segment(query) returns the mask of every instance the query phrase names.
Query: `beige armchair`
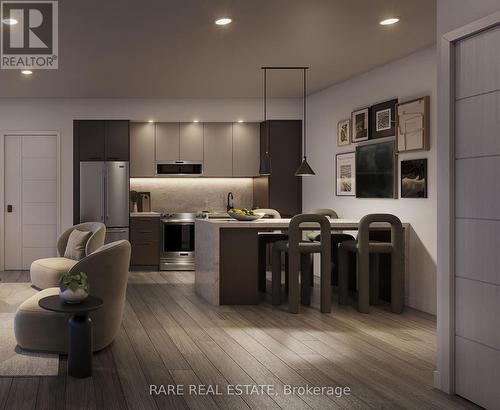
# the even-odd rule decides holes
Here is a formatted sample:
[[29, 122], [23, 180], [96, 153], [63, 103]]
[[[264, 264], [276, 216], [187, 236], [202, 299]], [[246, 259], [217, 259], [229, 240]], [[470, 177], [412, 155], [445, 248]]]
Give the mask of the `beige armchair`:
[[32, 263], [30, 269], [30, 274], [32, 285], [39, 289], [43, 289], [58, 286], [60, 279], [64, 273], [69, 271], [78, 261], [64, 257], [65, 252], [69, 236], [74, 230], [87, 231], [93, 232], [86, 245], [86, 255], [89, 255], [104, 244], [106, 229], [104, 224], [97, 222], [89, 222], [76, 225], [68, 229], [60, 235], [57, 241], [57, 248], [59, 257], [46, 258], [37, 260]]
[[[130, 259], [131, 247], [129, 242], [122, 240], [105, 245], [76, 263], [69, 271], [84, 272], [88, 275], [90, 286], [90, 294], [103, 299], [104, 303], [103, 307], [89, 315], [93, 323], [93, 351], [99, 351], [111, 343], [119, 330], [123, 316]], [[68, 315], [49, 311], [39, 308], [38, 301], [44, 297], [58, 294], [59, 289], [55, 287], [43, 290], [22, 303], [17, 310], [14, 322], [14, 331], [18, 345], [23, 349], [48, 352], [67, 353], [68, 343]]]

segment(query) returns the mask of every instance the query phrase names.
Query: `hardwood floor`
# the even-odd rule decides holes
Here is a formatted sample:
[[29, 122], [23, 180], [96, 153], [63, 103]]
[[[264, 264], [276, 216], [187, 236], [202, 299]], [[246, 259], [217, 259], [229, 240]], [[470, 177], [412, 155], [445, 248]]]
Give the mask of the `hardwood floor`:
[[[394, 315], [384, 307], [373, 307], [369, 315], [361, 315], [353, 308], [334, 304], [332, 314], [321, 314], [318, 309], [317, 285], [311, 309], [302, 307], [299, 315], [288, 314], [285, 305], [275, 309], [266, 299], [257, 306], [210, 306], [194, 293], [193, 272], [133, 272], [130, 276], [123, 324], [119, 334], [111, 346], [94, 355], [94, 377], [81, 380], [66, 375], [66, 357], [61, 357], [58, 377], [34, 377], [0, 378], [0, 409], [159, 409], [182, 408], [200, 409], [221, 408], [366, 409], [370, 408], [441, 409], [477, 408], [468, 402], [457, 397], [450, 397], [432, 388], [432, 382], [436, 351], [436, 326], [432, 317], [408, 309], [401, 315]], [[304, 394], [297, 391], [284, 395], [284, 388], [307, 386], [350, 388], [350, 395]], [[263, 394], [225, 394], [227, 389], [237, 385], [270, 385], [275, 391], [268, 391]], [[185, 386], [185, 395], [150, 395], [150, 385], [172, 385]], [[189, 385], [217, 386], [223, 394], [187, 394]], [[0, 272], [2, 282], [29, 281], [27, 272]]]

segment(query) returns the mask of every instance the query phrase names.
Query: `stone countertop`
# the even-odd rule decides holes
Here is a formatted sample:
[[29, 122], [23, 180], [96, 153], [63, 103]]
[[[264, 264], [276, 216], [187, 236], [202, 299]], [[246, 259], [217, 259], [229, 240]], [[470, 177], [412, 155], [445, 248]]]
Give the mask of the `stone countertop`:
[[[232, 219], [227, 219], [212, 218], [208, 219], [197, 219], [196, 223], [211, 228], [253, 228], [270, 229], [279, 228], [283, 229], [288, 227], [291, 219], [287, 218], [282, 218], [266, 219], [262, 218], [254, 221], [239, 221]], [[357, 229], [360, 220], [348, 219], [331, 219], [331, 227], [334, 229], [347, 229], [352, 228]], [[318, 224], [314, 223], [304, 223], [300, 225], [306, 229], [315, 229], [319, 228]], [[378, 227], [385, 228], [390, 225], [383, 223], [376, 223], [371, 225], [374, 229]], [[408, 226], [409, 224], [403, 222], [403, 226]]]
[[160, 217], [161, 215], [160, 213], [156, 212], [132, 212], [131, 214], [130, 212], [130, 217]]
[[[204, 225], [210, 228], [259, 228], [263, 229], [286, 228], [289, 226], [291, 219], [283, 218], [266, 219], [262, 218], [254, 221], [239, 221], [232, 219], [223, 219], [212, 218], [208, 219], [201, 219], [197, 220], [197, 224], [211, 224], [209, 225]], [[344, 228], [355, 227], [359, 224], [358, 220], [339, 219], [331, 220], [332, 228]], [[318, 225], [313, 223], [305, 223], [301, 225], [305, 228], [309, 227], [317, 229]]]

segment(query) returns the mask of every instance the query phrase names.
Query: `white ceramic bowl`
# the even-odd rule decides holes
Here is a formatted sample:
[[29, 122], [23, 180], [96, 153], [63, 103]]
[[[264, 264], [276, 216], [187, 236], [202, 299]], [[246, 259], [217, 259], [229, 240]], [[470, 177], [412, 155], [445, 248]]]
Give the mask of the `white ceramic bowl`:
[[263, 214], [256, 213], [255, 215], [251, 215], [237, 214], [232, 212], [228, 212], [228, 215], [234, 219], [238, 220], [239, 221], [252, 221], [257, 220], [263, 217], [265, 215]]
[[59, 293], [60, 298], [64, 300], [67, 303], [73, 304], [82, 302], [84, 300], [89, 296], [88, 292], [81, 288], [79, 288], [75, 291], [70, 290], [72, 289], [65, 289], [63, 292], [60, 288]]

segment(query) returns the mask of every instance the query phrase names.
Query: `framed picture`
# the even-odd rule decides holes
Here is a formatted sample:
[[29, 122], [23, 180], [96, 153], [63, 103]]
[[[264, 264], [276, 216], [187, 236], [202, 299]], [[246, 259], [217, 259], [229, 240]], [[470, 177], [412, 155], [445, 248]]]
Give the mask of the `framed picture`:
[[371, 128], [370, 139], [382, 138], [396, 135], [396, 122], [397, 124], [396, 111], [397, 99], [387, 101], [371, 106]]
[[355, 180], [356, 173], [355, 166], [356, 168], [355, 152], [350, 152], [346, 153], [336, 154], [336, 196], [354, 196], [356, 191], [356, 178]]
[[397, 156], [395, 152], [395, 145], [394, 141], [385, 142], [362, 145], [356, 147], [356, 197], [361, 198], [397, 198], [396, 176], [397, 170], [396, 162]]
[[350, 133], [351, 135], [351, 123], [350, 119], [346, 119], [348, 120], [343, 120], [338, 122], [337, 127], [337, 146], [342, 146], [349, 145], [351, 142]]
[[427, 159], [418, 159], [414, 160], [409, 160], [401, 161], [401, 198], [427, 198]]
[[426, 150], [430, 150], [429, 125], [429, 112], [430, 96], [424, 97], [398, 104], [396, 108], [397, 114], [397, 146], [398, 152], [404, 152]]
[[368, 107], [352, 112], [351, 116], [352, 136], [352, 143], [368, 140], [369, 136], [369, 115], [370, 109]]

